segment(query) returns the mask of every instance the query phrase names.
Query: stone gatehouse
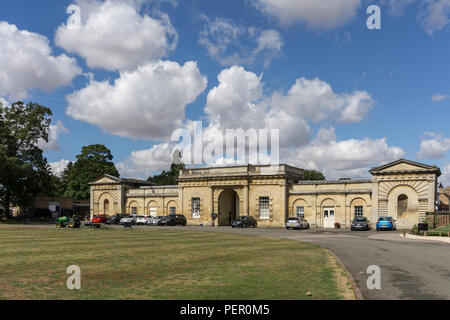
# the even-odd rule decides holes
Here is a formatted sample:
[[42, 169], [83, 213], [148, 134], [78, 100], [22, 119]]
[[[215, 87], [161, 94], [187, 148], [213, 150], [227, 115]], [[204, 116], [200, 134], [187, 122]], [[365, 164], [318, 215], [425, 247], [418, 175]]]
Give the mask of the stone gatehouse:
[[355, 216], [365, 216], [374, 224], [379, 216], [391, 216], [396, 220], [398, 228], [410, 228], [424, 217], [426, 212], [435, 210], [437, 195], [437, 179], [441, 173], [438, 167], [402, 159], [370, 170], [372, 180], [312, 181], [301, 181], [304, 170], [284, 164], [275, 167], [271, 166], [255, 165], [188, 169], [180, 171], [178, 186], [154, 186], [144, 180], [116, 178], [106, 175], [91, 183], [91, 216], [98, 213], [112, 215], [118, 213], [163, 216], [173, 213], [184, 214], [191, 225], [212, 225], [211, 213], [217, 214], [216, 226], [229, 225], [231, 220], [238, 216], [249, 215], [255, 217], [259, 226], [276, 227], [284, 226], [286, 218], [290, 216], [304, 216], [312, 227], [333, 228], [336, 221], [343, 227], [348, 227]]

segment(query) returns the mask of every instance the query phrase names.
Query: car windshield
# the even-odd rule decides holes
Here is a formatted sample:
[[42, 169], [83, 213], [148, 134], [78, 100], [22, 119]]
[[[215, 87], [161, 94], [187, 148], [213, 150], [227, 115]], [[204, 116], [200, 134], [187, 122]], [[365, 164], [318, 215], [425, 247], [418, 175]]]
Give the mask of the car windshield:
[[288, 221], [296, 222], [300, 220], [297, 218], [289, 218]]
[[246, 220], [249, 218], [247, 217], [239, 217], [240, 220]]
[[379, 221], [389, 221], [392, 219], [389, 217], [381, 217], [380, 216]]
[[353, 222], [366, 222], [367, 220], [367, 218], [363, 217], [357, 217], [355, 218], [354, 218]]
[[145, 216], [137, 216], [137, 218], [145, 218]]

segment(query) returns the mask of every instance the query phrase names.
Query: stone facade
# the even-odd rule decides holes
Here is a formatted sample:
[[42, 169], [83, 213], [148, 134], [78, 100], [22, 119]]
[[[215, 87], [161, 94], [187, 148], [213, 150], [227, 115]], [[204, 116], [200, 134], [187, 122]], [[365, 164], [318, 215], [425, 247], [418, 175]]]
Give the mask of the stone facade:
[[180, 172], [178, 186], [153, 186], [143, 180], [120, 179], [105, 175], [91, 184], [91, 216], [95, 213], [104, 213], [109, 214], [122, 213], [160, 216], [172, 213], [184, 214], [191, 225], [213, 225], [211, 214], [216, 214], [215, 226], [229, 225], [231, 220], [241, 215], [252, 215], [261, 227], [283, 227], [287, 217], [300, 215], [305, 217], [312, 227], [333, 228], [337, 222], [343, 227], [349, 227], [352, 219], [357, 215], [365, 216], [374, 224], [379, 216], [391, 216], [396, 220], [398, 228], [410, 228], [424, 217], [426, 212], [435, 210], [437, 195], [437, 179], [440, 174], [440, 168], [402, 159], [370, 170], [373, 180], [311, 181], [302, 181], [303, 170], [288, 165], [270, 166], [260, 166], [256, 165], [187, 169]]

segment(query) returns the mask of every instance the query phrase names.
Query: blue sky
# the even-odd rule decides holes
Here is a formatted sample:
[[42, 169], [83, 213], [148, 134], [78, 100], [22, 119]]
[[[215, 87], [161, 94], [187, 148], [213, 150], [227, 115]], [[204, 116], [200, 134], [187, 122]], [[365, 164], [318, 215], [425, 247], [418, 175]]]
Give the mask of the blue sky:
[[[377, 1], [333, 0], [328, 8], [317, 7], [312, 0], [264, 0], [230, 1], [223, 0], [147, 1], [118, 0], [38, 1], [17, 0], [0, 2], [0, 43], [7, 43], [0, 54], [0, 66], [7, 67], [0, 88], [0, 96], [10, 103], [19, 99], [34, 101], [52, 108], [54, 129], [51, 144], [42, 144], [49, 161], [58, 172], [68, 160], [74, 160], [83, 145], [102, 143], [110, 148], [122, 175], [145, 177], [164, 168], [170, 160], [169, 133], [193, 120], [203, 120], [205, 129], [281, 127], [281, 162], [321, 170], [330, 178], [365, 176], [369, 167], [401, 157], [440, 166], [444, 173], [442, 181], [450, 184], [450, 133], [448, 128], [450, 100], [450, 29], [449, 25], [450, 0]], [[382, 17], [382, 30], [368, 30], [366, 8], [371, 4], [380, 5]], [[69, 29], [67, 9], [71, 4], [80, 7], [80, 30]], [[46, 40], [51, 52], [44, 52], [39, 59], [33, 59], [32, 50], [14, 51], [15, 46], [27, 43], [36, 51], [46, 47]], [[155, 71], [156, 66], [168, 72], [163, 81]], [[269, 112], [284, 115], [274, 121]], [[250, 104], [258, 109], [257, 114], [248, 109]], [[115, 10], [118, 14], [112, 18], [107, 14]], [[230, 90], [232, 83], [241, 84]], [[193, 60], [197, 65], [186, 65]]]

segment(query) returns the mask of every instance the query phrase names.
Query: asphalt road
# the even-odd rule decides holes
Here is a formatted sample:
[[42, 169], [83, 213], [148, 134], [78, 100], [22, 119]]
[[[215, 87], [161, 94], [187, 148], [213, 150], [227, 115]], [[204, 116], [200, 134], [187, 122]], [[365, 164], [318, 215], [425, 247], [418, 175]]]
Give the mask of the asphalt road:
[[[443, 242], [407, 239], [400, 237], [400, 232], [383, 231], [353, 232], [346, 230], [293, 230], [260, 228], [236, 229], [229, 227], [163, 227], [135, 226], [132, 228], [148, 229], [171, 228], [183, 230], [191, 230], [209, 232], [220, 232], [249, 234], [257, 236], [280, 238], [313, 243], [323, 246], [333, 252], [349, 270], [365, 299], [386, 300], [409, 299], [428, 300], [426, 299], [450, 300], [450, 244]], [[368, 290], [367, 281], [370, 275], [366, 273], [368, 267], [374, 265], [380, 267], [381, 273], [381, 289]], [[44, 228], [54, 228], [54, 225], [42, 226]], [[123, 228], [120, 226], [108, 226], [116, 228]]]
[[[450, 300], [450, 244], [444, 242], [404, 239], [400, 236], [401, 232], [393, 232], [385, 231], [353, 232], [345, 230], [303, 230], [267, 229], [263, 228], [235, 229], [228, 227], [215, 228], [209, 227], [177, 227], [175, 228], [212, 232], [242, 233], [268, 237], [273, 237], [315, 243], [320, 245], [332, 251], [345, 265], [354, 278], [365, 299], [383, 300], [412, 299], [426, 300], [431, 299]], [[368, 289], [367, 280], [371, 274], [367, 274], [367, 268], [373, 265], [380, 267], [381, 275], [381, 289]]]

